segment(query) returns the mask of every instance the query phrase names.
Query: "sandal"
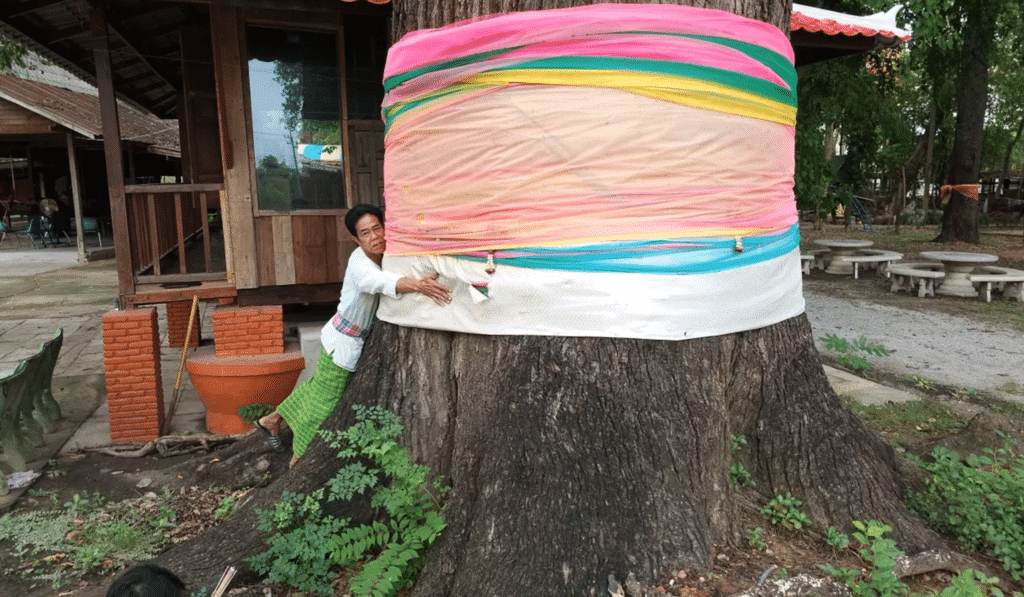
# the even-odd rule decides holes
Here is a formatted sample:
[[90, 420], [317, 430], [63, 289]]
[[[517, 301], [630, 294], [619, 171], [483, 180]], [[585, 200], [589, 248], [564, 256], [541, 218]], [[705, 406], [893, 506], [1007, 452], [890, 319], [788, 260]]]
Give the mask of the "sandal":
[[262, 434], [263, 434], [269, 445], [273, 448], [275, 452], [283, 452], [283, 447], [281, 438], [277, 435], [271, 433], [270, 430], [263, 425], [257, 420], [255, 424], [256, 429]]

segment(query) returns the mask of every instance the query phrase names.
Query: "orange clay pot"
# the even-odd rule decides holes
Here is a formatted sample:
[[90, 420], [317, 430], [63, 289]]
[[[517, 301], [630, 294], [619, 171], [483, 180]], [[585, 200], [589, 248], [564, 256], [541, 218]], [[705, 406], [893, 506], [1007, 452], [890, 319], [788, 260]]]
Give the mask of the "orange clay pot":
[[218, 357], [214, 355], [214, 346], [208, 346], [197, 349], [187, 360], [186, 367], [194, 387], [207, 410], [206, 421], [207, 430], [212, 433], [233, 434], [247, 432], [254, 427], [245, 423], [238, 414], [238, 408], [246, 404], [259, 403], [277, 406], [291, 393], [305, 364], [299, 343], [287, 343], [283, 354]]

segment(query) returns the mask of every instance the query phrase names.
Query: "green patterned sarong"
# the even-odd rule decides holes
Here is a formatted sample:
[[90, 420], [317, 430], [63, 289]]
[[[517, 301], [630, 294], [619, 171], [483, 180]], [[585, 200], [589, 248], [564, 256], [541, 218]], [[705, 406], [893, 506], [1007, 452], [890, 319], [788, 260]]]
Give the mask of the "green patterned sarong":
[[314, 374], [293, 391], [275, 410], [284, 417], [294, 434], [292, 447], [293, 455], [297, 458], [302, 456], [323, 422], [332, 414], [347, 386], [351, 372], [336, 365], [331, 357], [322, 346]]

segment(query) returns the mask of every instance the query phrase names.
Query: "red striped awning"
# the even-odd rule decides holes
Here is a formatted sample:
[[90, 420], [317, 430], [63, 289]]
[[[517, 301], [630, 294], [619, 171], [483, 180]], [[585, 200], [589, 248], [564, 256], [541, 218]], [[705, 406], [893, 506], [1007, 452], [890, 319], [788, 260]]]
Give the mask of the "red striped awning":
[[895, 18], [899, 5], [888, 12], [861, 17], [802, 5], [794, 4], [791, 15], [791, 31], [802, 30], [814, 33], [820, 32], [830, 35], [837, 35], [896, 38], [905, 41], [912, 39], [911, 31], [896, 26]]

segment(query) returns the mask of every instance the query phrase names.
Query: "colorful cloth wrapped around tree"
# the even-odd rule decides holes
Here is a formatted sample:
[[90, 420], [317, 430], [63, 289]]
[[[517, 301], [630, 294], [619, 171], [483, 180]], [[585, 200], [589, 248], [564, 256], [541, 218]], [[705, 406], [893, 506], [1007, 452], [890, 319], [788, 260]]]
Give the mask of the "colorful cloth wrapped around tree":
[[726, 12], [679, 6], [604, 4], [577, 8], [515, 13], [410, 33], [391, 48], [385, 72], [385, 189], [388, 249], [383, 268], [412, 276], [437, 271], [453, 286], [453, 304], [441, 312], [414, 295], [382, 302], [380, 318], [403, 325], [476, 333], [630, 337], [672, 340], [729, 333], [769, 325], [803, 312], [796, 209], [793, 193], [796, 76], [789, 39], [773, 26]]

